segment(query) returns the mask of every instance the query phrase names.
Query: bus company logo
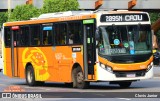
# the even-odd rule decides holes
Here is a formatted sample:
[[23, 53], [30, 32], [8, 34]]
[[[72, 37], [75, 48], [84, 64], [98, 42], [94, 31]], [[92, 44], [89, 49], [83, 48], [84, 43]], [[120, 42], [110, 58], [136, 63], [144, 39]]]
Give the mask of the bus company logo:
[[2, 93], [2, 98], [12, 98], [11, 95], [11, 93]]
[[37, 74], [36, 77], [37, 80], [47, 80], [49, 77], [48, 68], [42, 68], [45, 67], [43, 66], [48, 67], [48, 64], [47, 59], [44, 53], [38, 48], [28, 48], [24, 49], [24, 50], [22, 54], [22, 59], [24, 68], [25, 67], [27, 62], [31, 62], [35, 69]]

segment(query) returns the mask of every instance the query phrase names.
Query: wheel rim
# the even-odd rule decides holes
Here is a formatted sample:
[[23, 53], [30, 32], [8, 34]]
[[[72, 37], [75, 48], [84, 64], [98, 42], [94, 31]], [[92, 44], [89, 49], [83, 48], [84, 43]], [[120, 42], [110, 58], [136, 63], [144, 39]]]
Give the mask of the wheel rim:
[[78, 72], [77, 75], [77, 81], [78, 83], [82, 83], [83, 81], [83, 73], [82, 72]]
[[27, 74], [27, 78], [29, 83], [31, 83], [33, 78], [33, 75], [31, 71], [29, 70]]

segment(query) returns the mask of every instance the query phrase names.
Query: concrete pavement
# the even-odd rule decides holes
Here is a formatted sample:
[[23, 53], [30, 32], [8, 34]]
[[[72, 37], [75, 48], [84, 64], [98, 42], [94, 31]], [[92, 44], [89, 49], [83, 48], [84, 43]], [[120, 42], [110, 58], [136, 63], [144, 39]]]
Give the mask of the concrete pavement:
[[154, 66], [154, 70], [153, 68], [154, 72], [154, 77], [160, 77], [160, 66]]

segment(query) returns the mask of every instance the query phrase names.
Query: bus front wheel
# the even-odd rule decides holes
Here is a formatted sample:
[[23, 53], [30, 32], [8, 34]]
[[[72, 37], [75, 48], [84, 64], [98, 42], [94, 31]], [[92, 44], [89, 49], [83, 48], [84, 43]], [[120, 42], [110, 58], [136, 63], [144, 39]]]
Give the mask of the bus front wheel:
[[89, 84], [89, 82], [84, 81], [84, 76], [82, 71], [80, 67], [76, 68], [74, 68], [72, 73], [73, 85], [74, 88], [78, 88], [83, 89], [88, 88]]
[[26, 83], [30, 86], [35, 86], [37, 82], [35, 80], [35, 76], [33, 68], [31, 65], [29, 65], [26, 70]]

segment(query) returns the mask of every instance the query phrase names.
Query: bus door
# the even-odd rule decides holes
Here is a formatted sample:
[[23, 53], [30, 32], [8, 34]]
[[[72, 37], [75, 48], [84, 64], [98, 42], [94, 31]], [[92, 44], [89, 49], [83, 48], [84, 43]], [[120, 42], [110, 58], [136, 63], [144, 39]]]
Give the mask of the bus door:
[[95, 26], [94, 19], [89, 19], [91, 20], [83, 20], [84, 30], [84, 68], [85, 66], [84, 70], [85, 76], [85, 80], [89, 79], [88, 78], [88, 75], [92, 75], [93, 78], [94, 72], [95, 56], [95, 49], [96, 51], [95, 44], [95, 36], [94, 38], [95, 34]]
[[18, 36], [19, 32], [19, 26], [13, 26], [11, 29], [11, 61], [12, 75], [14, 77], [18, 77], [19, 75], [18, 60], [18, 47], [17, 47], [19, 43], [18, 38], [19, 40]]

